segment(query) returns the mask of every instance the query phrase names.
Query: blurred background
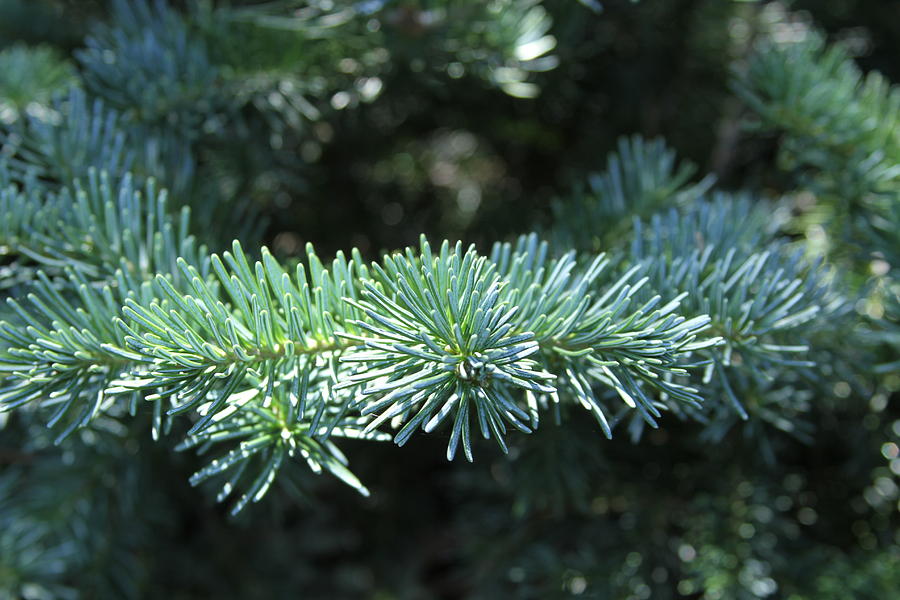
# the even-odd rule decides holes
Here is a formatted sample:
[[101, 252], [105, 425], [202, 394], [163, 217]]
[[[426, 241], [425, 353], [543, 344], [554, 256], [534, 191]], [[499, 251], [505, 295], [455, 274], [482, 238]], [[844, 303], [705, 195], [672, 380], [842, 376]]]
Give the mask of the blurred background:
[[[321, 255], [357, 247], [368, 257], [417, 242], [419, 234], [485, 244], [521, 233], [552, 228], [554, 205], [589, 188], [622, 135], [659, 136], [702, 176], [712, 172], [723, 189], [749, 188], [774, 198], [795, 188], [779, 161], [780, 136], [748, 127], [748, 109], [731, 89], [759, 38], [799, 35], [816, 28], [845, 45], [861, 67], [900, 81], [900, 1], [888, 0], [591, 0], [215, 1], [146, 3], [94, 0], [0, 0], [0, 119], [3, 151], [11, 161], [48, 140], [35, 125], [63, 101], [88, 115], [97, 96], [120, 116], [128, 163], [136, 173], [155, 176], [172, 190], [174, 202], [193, 207], [194, 229], [215, 252], [237, 237], [248, 247], [264, 244], [288, 261], [312, 241]], [[127, 454], [100, 444], [69, 448], [48, 462], [14, 449], [39, 445], [32, 429], [8, 427], [0, 433], [0, 514], [31, 505], [45, 525], [29, 543], [0, 529], [0, 598], [263, 598], [781, 598], [798, 599], [891, 598], [900, 590], [898, 499], [900, 412], [889, 400], [900, 385], [895, 374], [886, 384], [845, 384], [801, 417], [813, 434], [804, 436], [736, 427], [714, 441], [701, 437], [702, 425], [670, 420], [635, 445], [624, 432], [607, 442], [587, 419], [541, 430], [505, 457], [485, 446], [474, 465], [445, 462], [441, 436], [413, 439], [407, 447], [348, 445], [348, 455], [373, 496], [363, 500], [337, 482], [298, 475], [297, 490], [287, 484], [237, 518], [186, 483], [197, 462], [143, 436], [130, 437]], [[94, 162], [88, 133], [67, 130], [73, 146], [62, 145], [38, 176], [49, 179], [83, 175]]]
[[[256, 233], [277, 250], [290, 255], [310, 240], [324, 252], [355, 246], [370, 254], [406, 245], [424, 231], [433, 236], [482, 241], [530, 230], [547, 219], [549, 202], [603, 167], [605, 156], [623, 133], [662, 137], [684, 157], [717, 174], [725, 186], [779, 186], [771, 171], [775, 140], [743, 137], [740, 129], [741, 107], [729, 88], [730, 72], [751, 50], [753, 39], [796, 21], [814, 23], [834, 39], [848, 40], [861, 65], [897, 78], [899, 5], [892, 0], [800, 0], [772, 3], [734, 0], [481, 2], [444, 2], [437, 0], [349, 2], [206, 2], [168, 2], [190, 14], [192, 48], [172, 48], [202, 54], [204, 73], [193, 80], [189, 67], [165, 64], [186, 106], [202, 94], [212, 110], [201, 118], [186, 114], [179, 133], [191, 137], [192, 156], [205, 181], [192, 195], [214, 195], [217, 202], [252, 203], [238, 213], [258, 215], [264, 222]], [[95, 25], [113, 17], [110, 3], [97, 0], [3, 0], [0, 4], [0, 41], [9, 52], [20, 44], [40, 45], [90, 71], [105, 47], [133, 43]], [[149, 53], [145, 73], [106, 71], [94, 74], [87, 87], [97, 92], [113, 87], [120, 109], [137, 98], [152, 104], [156, 82], [146, 83], [163, 61]], [[2, 95], [29, 94], [6, 80]], [[224, 223], [226, 242], [234, 235], [233, 223]], [[8, 69], [1, 77], [13, 81], [18, 74]], [[159, 34], [177, 38], [174, 26]], [[86, 36], [96, 45], [84, 50]]]

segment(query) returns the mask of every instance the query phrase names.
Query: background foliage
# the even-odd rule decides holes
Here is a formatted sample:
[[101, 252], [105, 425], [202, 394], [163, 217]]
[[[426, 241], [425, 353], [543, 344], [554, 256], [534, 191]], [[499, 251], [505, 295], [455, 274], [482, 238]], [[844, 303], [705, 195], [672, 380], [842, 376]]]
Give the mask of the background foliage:
[[[888, 598], [900, 585], [900, 416], [896, 404], [900, 367], [900, 92], [896, 90], [900, 8], [895, 2], [465, 0], [198, 2], [0, 0], [0, 290], [14, 302], [3, 308], [0, 455], [0, 597], [7, 598], [460, 598]], [[366, 419], [390, 417], [422, 398], [387, 375], [368, 385], [363, 403], [330, 380], [363, 381], [371, 371], [367, 364], [418, 383], [422, 373], [451, 378], [473, 404], [471, 444], [457, 405], [422, 403], [421, 424], [446, 419], [435, 434], [412, 434], [404, 447], [367, 441]], [[429, 280], [416, 277], [431, 251], [435, 274], [454, 294], [436, 300], [465, 335], [426, 317]], [[348, 364], [314, 358], [334, 329], [343, 345], [365, 337]], [[290, 302], [304, 303], [306, 276], [283, 282], [299, 263], [323, 291], [295, 321]], [[233, 384], [263, 391], [257, 406], [221, 423], [211, 417], [248, 397]], [[491, 343], [465, 312], [468, 297], [496, 316]], [[517, 312], [508, 333], [490, 302], [495, 279]], [[204, 318], [205, 297], [227, 301], [234, 326]], [[295, 364], [282, 361], [283, 338], [308, 340]], [[442, 238], [476, 243], [482, 263], [463, 246], [440, 255]], [[308, 243], [323, 257], [346, 252], [323, 276]], [[449, 281], [477, 266], [486, 269], [462, 289]], [[320, 422], [332, 423], [340, 447], [314, 434]], [[262, 276], [241, 263], [241, 248], [264, 263]], [[385, 274], [367, 261], [411, 245], [410, 254], [378, 261]], [[254, 290], [257, 305], [243, 307], [235, 290]], [[313, 476], [300, 454], [337, 478]], [[514, 236], [536, 230], [549, 246]], [[416, 245], [422, 231], [433, 241], [429, 251]], [[520, 263], [503, 258], [519, 244]], [[122, 364], [142, 374], [137, 386]]]

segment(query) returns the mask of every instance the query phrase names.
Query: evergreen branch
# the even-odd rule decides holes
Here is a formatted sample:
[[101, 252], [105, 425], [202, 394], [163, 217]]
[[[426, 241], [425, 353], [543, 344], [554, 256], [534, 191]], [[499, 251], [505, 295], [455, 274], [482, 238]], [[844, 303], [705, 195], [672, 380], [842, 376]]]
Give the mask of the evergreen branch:
[[0, 130], [1, 147], [13, 180], [23, 182], [33, 175], [41, 180], [66, 183], [85, 176], [92, 167], [113, 173], [124, 172], [133, 166], [136, 142], [127, 137], [119, 114], [108, 109], [100, 99], [90, 100], [80, 88], [72, 87], [69, 91], [54, 98], [44, 113], [33, 115]]
[[[112, 380], [133, 363], [146, 360], [141, 356], [125, 351], [121, 333], [115, 330], [112, 319], [119, 311], [117, 299], [108, 285], [99, 291], [75, 271], [70, 271], [69, 276], [77, 295], [78, 306], [64, 298], [56, 287], [42, 272], [28, 297], [29, 311], [13, 298], [7, 301], [19, 318], [20, 324], [0, 322], [0, 339], [5, 347], [0, 352], [0, 370], [5, 376], [0, 386], [0, 410], [7, 411], [36, 402], [54, 410], [47, 422], [51, 427], [61, 423], [64, 418], [68, 419], [57, 439], [57, 444], [78, 428], [86, 426], [113, 401], [106, 391]], [[137, 396], [132, 396], [132, 407], [136, 406]]]
[[[875, 314], [888, 314], [874, 329], [891, 329], [891, 305], [896, 302], [897, 228], [900, 218], [896, 207], [900, 201], [900, 89], [877, 72], [863, 73], [841, 45], [827, 45], [821, 33], [813, 32], [800, 42], [780, 44], [766, 43], [753, 55], [746, 75], [734, 78], [733, 86], [756, 114], [763, 128], [782, 133], [781, 158], [786, 167], [802, 171], [805, 183], [818, 195], [814, 210], [798, 218], [805, 227], [827, 225], [829, 236], [820, 236], [823, 251], [837, 249], [852, 268], [846, 276], [861, 288], [869, 287], [873, 291], [865, 301]], [[880, 261], [885, 269], [869, 282], [870, 266]]]
[[662, 139], [646, 140], [639, 135], [619, 138], [616, 151], [608, 154], [605, 172], [590, 174], [584, 187], [563, 200], [558, 200], [553, 204], [554, 224], [551, 231], [557, 244], [565, 248], [575, 247], [585, 251], [592, 251], [610, 246], [625, 233], [633, 216], [645, 218], [669, 203], [686, 206], [701, 197], [713, 184], [715, 177], [708, 175], [695, 184], [691, 182], [698, 169], [692, 162], [677, 159], [676, 154]]
[[[327, 439], [334, 431], [366, 438], [387, 420], [397, 429], [394, 440], [402, 445], [418, 427], [428, 432], [453, 416], [447, 458], [452, 458], [460, 444], [471, 461], [471, 418], [475, 418], [483, 438], [493, 437], [504, 450], [507, 425], [528, 432], [538, 425], [538, 409], [565, 400], [582, 404], [593, 413], [609, 436], [611, 429], [602, 404], [590, 391], [594, 382], [608, 386], [651, 423], [661, 413], [647, 391], [655, 388], [670, 400], [697, 403], [696, 390], [673, 380], [687, 373], [680, 365], [692, 354], [719, 342], [697, 337], [710, 321], [705, 317], [686, 319], [675, 314], [682, 297], [662, 305], [658, 296], [639, 306], [633, 297], [644, 281], [631, 281], [633, 273], [601, 286], [598, 278], [607, 263], [602, 255], [580, 270], [572, 254], [548, 261], [548, 247], [530, 235], [514, 245], [496, 245], [490, 258], [445, 242], [435, 255], [424, 238], [418, 252], [408, 249], [367, 267], [355, 251], [349, 261], [340, 253], [327, 270], [311, 248], [291, 278], [264, 248], [261, 261], [252, 266], [237, 243], [221, 257], [213, 255], [208, 261], [214, 280], [184, 259], [177, 259], [177, 274], [156, 276], [152, 283], [117, 297], [108, 287], [98, 292], [79, 279], [77, 304], [69, 304], [44, 277], [31, 298], [31, 312], [12, 302], [25, 325], [2, 324], [2, 337], [10, 346], [0, 361], [10, 376], [1, 401], [7, 410], [43, 398], [47, 390], [62, 403], [54, 422], [86, 397], [93, 399], [63, 433], [86, 424], [105, 399], [121, 394], [154, 402], [154, 434], [170, 427], [162, 419], [190, 412], [196, 416], [188, 434], [194, 443], [244, 435], [257, 451], [230, 453], [227, 465], [265, 453], [265, 472], [274, 474], [291, 442], [319, 455], [314, 462], [347, 479]], [[247, 497], [258, 497], [271, 477], [259, 475]], [[347, 411], [358, 412], [363, 418], [347, 428]]]
[[[331, 368], [343, 403], [349, 406], [357, 393], [367, 399], [361, 407], [363, 415], [378, 414], [370, 429], [389, 419], [407, 414], [414, 405], [423, 407], [395, 439], [402, 444], [419, 424], [433, 430], [451, 410], [458, 408], [454, 448], [463, 429], [462, 411], [475, 402], [485, 437], [491, 432], [502, 441], [502, 420], [526, 430], [525, 413], [511, 398], [516, 387], [533, 394], [532, 405], [557, 390], [547, 382], [555, 378], [530, 356], [537, 353], [566, 362], [581, 380], [602, 379], [618, 389], [627, 403], [646, 396], [615, 376], [615, 368], [633, 369], [637, 377], [684, 399], [696, 400], [692, 390], [663, 381], [659, 372], [674, 366], [673, 355], [698, 348], [693, 339], [705, 320], [685, 321], [672, 315], [677, 303], [653, 311], [655, 302], [623, 316], [633, 290], [623, 279], [595, 303], [589, 303], [588, 288], [600, 272], [601, 259], [580, 276], [570, 275], [576, 264], [571, 255], [543, 266], [535, 260], [548, 249], [531, 238], [520, 243], [518, 253], [500, 245], [495, 252], [501, 268], [510, 268], [501, 279], [495, 262], [444, 244], [436, 257], [424, 241], [419, 256], [410, 249], [373, 266], [371, 278], [359, 260], [336, 259], [331, 277], [310, 250], [310, 281], [301, 265], [293, 281], [266, 252], [252, 270], [239, 245], [221, 259], [214, 255], [211, 262], [229, 302], [227, 306], [184, 260], [179, 263], [185, 278], [193, 287], [193, 296], [180, 293], [162, 277], [156, 277], [156, 296], [167, 300], [144, 305], [128, 299], [122, 323], [130, 349], [161, 363], [162, 368], [144, 375], [142, 389], [168, 387], [169, 393], [198, 392], [178, 408], [198, 406], [217, 377], [234, 393], [230, 383], [243, 376], [242, 369], [294, 368], [291, 359], [307, 364], [306, 354], [340, 359]], [[224, 395], [195, 427], [197, 431], [213, 422], [216, 410], [231, 410]], [[344, 363], [360, 364], [349, 374], [341, 370]], [[435, 412], [440, 403], [446, 406], [442, 415]]]
[[[721, 434], [735, 416], [749, 418], [743, 399], [753, 399], [765, 380], [791, 378], [789, 370], [809, 367], [809, 331], [834, 329], [837, 317], [848, 310], [848, 302], [833, 291], [828, 273], [775, 236], [788, 218], [788, 210], [744, 193], [708, 192], [710, 177], [692, 186], [687, 183], [696, 169], [689, 163], [678, 164], [674, 153], [659, 140], [650, 143], [636, 137], [619, 141], [619, 151], [608, 158], [608, 170], [592, 178], [592, 195], [572, 198], [555, 206], [557, 220], [552, 230], [560, 245], [589, 249], [605, 240], [627, 238], [631, 247], [612, 256], [622, 274], [637, 265], [646, 281], [639, 297], [646, 301], [656, 294], [684, 294], [678, 311], [688, 318], [709, 315], [709, 333], [722, 338], [722, 345], [702, 349], [691, 356], [692, 365], [705, 365], [701, 394], [711, 401], [700, 411], [690, 403], [676, 407], [693, 418], [707, 422]], [[643, 421], [633, 421], [632, 432], [636, 437], [643, 429]], [[672, 201], [677, 205], [665, 212], [653, 214], [660, 206]], [[781, 423], [784, 419], [774, 410], [766, 417]]]
[[[386, 434], [365, 432], [361, 420], [339, 415], [325, 415], [313, 403], [297, 402], [296, 393], [288, 389], [289, 381], [275, 382], [274, 400], [267, 405], [257, 405], [236, 415], [228, 420], [217, 422], [201, 435], [190, 436], [177, 448], [181, 450], [199, 446], [201, 453], [214, 446], [223, 445], [232, 449], [210, 462], [191, 477], [192, 486], [231, 472], [220, 488], [217, 498], [219, 503], [246, 483], [247, 490], [241, 494], [232, 509], [232, 514], [238, 514], [250, 501], [257, 502], [263, 497], [284, 464], [285, 459], [300, 456], [315, 474], [327, 471], [365, 496], [370, 494], [365, 487], [347, 467], [347, 459], [330, 437], [379, 440], [390, 439]], [[300, 399], [310, 393], [308, 385], [304, 385], [298, 390]], [[254, 462], [258, 463], [256, 467], [248, 467]]]
[[821, 35], [811, 32], [804, 41], [787, 44], [765, 43], [753, 56], [745, 75], [738, 75], [733, 82], [734, 89], [757, 114], [766, 129], [786, 132], [781, 158], [789, 168], [814, 168], [817, 181], [829, 191], [851, 200], [873, 202], [872, 194], [897, 193], [900, 177], [900, 91], [877, 72], [864, 75], [839, 45], [828, 46]]
[[[168, 193], [158, 189], [153, 180], [148, 180], [142, 190], [135, 185], [131, 176], [126, 174], [118, 184], [111, 182], [106, 172], [99, 173], [91, 169], [84, 184], [77, 180], [70, 186], [57, 191], [50, 191], [33, 182], [26, 183], [22, 189], [7, 183], [0, 192], [0, 210], [7, 217], [0, 226], [0, 255], [22, 255], [46, 267], [59, 268], [65, 266], [82, 273], [91, 280], [111, 280], [121, 278], [117, 292], [122, 296], [139, 291], [141, 283], [152, 274], [160, 272], [177, 273], [176, 258], [180, 256], [197, 260], [198, 252], [205, 252], [188, 232], [189, 210], [184, 207], [176, 220], [169, 215], [167, 207]], [[0, 179], [5, 171], [0, 165]]]
[[[10, 184], [0, 194], [0, 206], [9, 217], [0, 229], [3, 254], [19, 255], [66, 276], [52, 279], [42, 271], [32, 271], [33, 281], [27, 303], [7, 298], [15, 324], [0, 321], [2, 371], [6, 373], [0, 403], [7, 409], [37, 401], [43, 406], [58, 407], [49, 420], [54, 425], [70, 418], [60, 435], [60, 441], [110, 407], [114, 398], [106, 393], [111, 381], [121, 376], [132, 364], [146, 359], [127, 350], [123, 334], [112, 326], [127, 298], [147, 298], [150, 273], [171, 272], [176, 285], [181, 285], [175, 259], [180, 256], [196, 257], [198, 250], [193, 237], [187, 233], [188, 212], [185, 208], [177, 222], [166, 213], [166, 192], [157, 192], [153, 181], [148, 181], [143, 191], [135, 189], [128, 174], [114, 191], [105, 173], [90, 172], [86, 188], [78, 183], [57, 193], [27, 184], [22, 192]], [[131, 408], [135, 411], [137, 395], [131, 394]], [[25, 343], [28, 337], [37, 343]]]
[[42, 112], [28, 116], [7, 126], [0, 126], [0, 152], [5, 158], [9, 178], [20, 184], [36, 180], [53, 189], [87, 177], [92, 169], [106, 171], [114, 177], [130, 172], [142, 181], [152, 176], [165, 183], [168, 188], [181, 192], [187, 188], [196, 168], [189, 145], [178, 132], [154, 130], [111, 109], [101, 98], [89, 97], [81, 88], [71, 87], [67, 94], [57, 95]]
[[[748, 417], [740, 397], [757, 386], [753, 381], [759, 379], [776, 379], [788, 369], [813, 366], [806, 357], [811, 346], [808, 332], [836, 327], [835, 320], [849, 308], [847, 300], [835, 292], [828, 269], [805, 258], [802, 249], [793, 249], [773, 237], [773, 209], [767, 202], [720, 194], [711, 201], [699, 202], [685, 212], [674, 210], [652, 217], [647, 227], [637, 219], [630, 260], [644, 263], [651, 290], [676, 290], [686, 295], [682, 310], [687, 314], [708, 314], [711, 320], [710, 331], [724, 340], [723, 347], [700, 352], [699, 356], [707, 361], [703, 380], [706, 397], [725, 397], [742, 419]], [[757, 251], [760, 246], [769, 246], [767, 251]]]

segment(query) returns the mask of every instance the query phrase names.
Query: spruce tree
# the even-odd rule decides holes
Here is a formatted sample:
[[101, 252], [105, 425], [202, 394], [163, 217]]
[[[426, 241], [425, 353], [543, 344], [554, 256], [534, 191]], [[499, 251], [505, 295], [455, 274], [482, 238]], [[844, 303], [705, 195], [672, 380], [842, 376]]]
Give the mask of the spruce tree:
[[[886, 73], [864, 68], [859, 27], [829, 37], [831, 2], [806, 14], [799, 2], [560, 2], [553, 0], [326, 2], [11, 1], [0, 3], [0, 536], [0, 598], [790, 598], [888, 598], [900, 588], [900, 417], [894, 404], [900, 382], [900, 93]], [[680, 27], [676, 40], [653, 33], [672, 22]], [[885, 15], [872, 7], [871, 32]]]

